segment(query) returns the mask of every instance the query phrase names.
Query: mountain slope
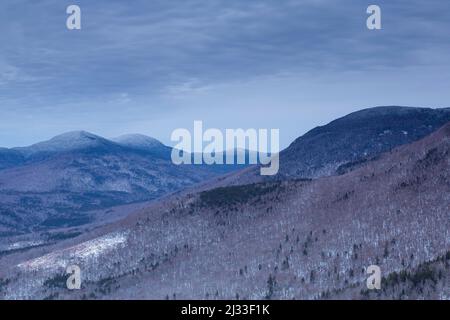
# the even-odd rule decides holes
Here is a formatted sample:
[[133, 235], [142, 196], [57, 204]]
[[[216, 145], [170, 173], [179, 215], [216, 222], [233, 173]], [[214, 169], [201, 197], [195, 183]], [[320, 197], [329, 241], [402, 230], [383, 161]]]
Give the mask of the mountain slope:
[[[308, 299], [338, 296], [339, 292], [352, 288], [358, 292], [365, 292], [366, 267], [375, 263], [381, 267], [383, 276], [387, 277], [395, 272], [406, 271], [413, 275], [425, 264], [446, 255], [450, 246], [450, 223], [448, 210], [450, 199], [450, 123], [438, 131], [417, 142], [399, 147], [340, 176], [325, 177], [314, 180], [289, 180], [219, 188], [185, 195], [174, 195], [153, 204], [123, 221], [104, 229], [102, 234], [97, 234], [42, 256], [37, 253], [13, 257], [21, 263], [2, 276], [8, 284], [3, 290], [5, 297], [99, 298], [256, 299]], [[85, 280], [83, 289], [77, 292], [68, 292], [59, 281], [65, 265], [75, 263], [82, 268]], [[441, 298], [450, 297], [449, 289], [442, 281], [449, 278], [450, 269], [438, 266], [445, 276], [436, 279]], [[21, 272], [21, 279], [11, 280], [18, 267]], [[423, 292], [421, 298], [435, 297], [431, 293]]]
[[169, 148], [164, 146], [161, 142], [153, 138], [144, 135], [138, 134], [127, 134], [111, 139], [113, 141], [124, 146], [129, 146], [127, 147], [145, 150], [152, 150], [156, 148]]
[[346, 164], [372, 158], [378, 154], [388, 151], [397, 146], [415, 141], [422, 138], [438, 129], [450, 120], [450, 108], [438, 109], [399, 107], [376, 107], [355, 112], [334, 121], [324, 126], [315, 128], [293, 142], [280, 156], [280, 175], [287, 177], [311, 178], [335, 174], [339, 167]]

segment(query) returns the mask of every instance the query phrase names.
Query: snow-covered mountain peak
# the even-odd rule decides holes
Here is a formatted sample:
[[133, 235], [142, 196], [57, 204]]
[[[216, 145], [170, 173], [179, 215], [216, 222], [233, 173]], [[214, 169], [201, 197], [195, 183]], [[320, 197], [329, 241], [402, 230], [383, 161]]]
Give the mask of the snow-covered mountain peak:
[[47, 153], [60, 152], [82, 149], [96, 146], [101, 145], [113, 144], [113, 143], [101, 137], [91, 133], [84, 131], [72, 131], [54, 137], [49, 140], [34, 144], [28, 147], [18, 148], [14, 149], [26, 155], [30, 155], [43, 152]]

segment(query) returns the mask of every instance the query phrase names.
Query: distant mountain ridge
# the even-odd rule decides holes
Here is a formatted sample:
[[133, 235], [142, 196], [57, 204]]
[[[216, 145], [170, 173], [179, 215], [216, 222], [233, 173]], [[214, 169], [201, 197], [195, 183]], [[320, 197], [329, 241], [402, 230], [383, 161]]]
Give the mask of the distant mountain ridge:
[[37, 143], [27, 147], [23, 147], [11, 148], [23, 154], [27, 157], [41, 153], [51, 153], [66, 152], [83, 149], [91, 148], [106, 147], [110, 148], [114, 146], [112, 142], [106, 139], [91, 133], [84, 131], [72, 131], [54, 137], [46, 141]]
[[40, 228], [59, 227], [86, 223], [94, 219], [87, 212], [112, 206], [151, 200], [242, 167], [230, 165], [215, 166], [199, 165], [174, 165], [171, 160], [171, 148], [152, 138], [141, 135], [129, 135], [110, 140], [84, 131], [75, 131], [59, 135], [49, 140], [25, 147], [0, 150], [0, 216], [0, 231], [17, 232], [27, 232], [36, 227]]
[[[71, 131], [56, 136], [46, 141], [36, 143], [26, 147], [0, 148], [0, 156], [3, 154], [6, 160], [6, 155], [15, 156], [18, 161], [17, 166], [27, 161], [31, 161], [48, 157], [60, 153], [64, 153], [76, 151], [93, 149], [110, 151], [124, 148], [137, 149], [143, 151], [151, 152], [151, 151], [170, 154], [171, 148], [166, 146], [156, 139], [144, 135], [136, 134], [124, 135], [116, 138], [108, 139], [99, 136], [86, 131]], [[14, 166], [11, 160], [9, 167]], [[2, 162], [0, 158], [0, 166]], [[3, 167], [7, 167], [5, 164]]]

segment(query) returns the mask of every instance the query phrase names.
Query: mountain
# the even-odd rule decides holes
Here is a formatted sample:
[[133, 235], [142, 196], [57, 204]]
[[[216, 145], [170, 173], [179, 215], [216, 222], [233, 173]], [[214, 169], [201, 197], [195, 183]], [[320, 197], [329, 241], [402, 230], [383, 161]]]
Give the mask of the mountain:
[[118, 145], [113, 142], [88, 132], [82, 131], [73, 131], [56, 136], [50, 140], [34, 144], [28, 147], [23, 147], [13, 148], [12, 150], [16, 151], [23, 155], [26, 159], [35, 158], [44, 158], [56, 154], [81, 150], [104, 150], [109, 151], [118, 148]]
[[272, 177], [260, 177], [260, 168], [256, 166], [231, 174], [226, 179], [220, 178], [220, 184], [225, 185], [236, 185], [257, 182], [276, 180], [282, 180], [298, 178], [305, 179], [341, 174], [353, 170], [362, 164], [375, 158], [380, 154], [388, 151], [398, 146], [416, 141], [430, 134], [450, 121], [450, 108], [442, 108], [438, 109], [390, 106], [363, 109], [311, 130], [291, 143], [289, 147], [280, 152], [280, 168], [278, 174]]
[[418, 108], [389, 106], [371, 108], [355, 112], [334, 121], [324, 126], [315, 128], [296, 140], [285, 150], [280, 155], [280, 175], [286, 177], [309, 178], [332, 175], [344, 171], [348, 167], [371, 158], [383, 152], [389, 151], [397, 146], [413, 142], [426, 136], [438, 129], [450, 120], [450, 108], [440, 109]]
[[[24, 254], [19, 253], [0, 260], [3, 271], [0, 282], [5, 284], [1, 290], [6, 298], [93, 299], [145, 298], [158, 299], [308, 299], [344, 298], [363, 299], [374, 297], [413, 299], [450, 299], [450, 291], [447, 282], [450, 277], [450, 247], [448, 206], [450, 202], [450, 122], [437, 131], [416, 142], [392, 149], [342, 174], [318, 178], [263, 182], [245, 185], [219, 187], [199, 192], [192, 191], [172, 195], [151, 204], [121, 221], [50, 248], [32, 250]], [[76, 263], [83, 272], [82, 290], [74, 291], [65, 290], [65, 266]], [[381, 291], [368, 292], [366, 285], [366, 267], [376, 264], [381, 267], [383, 280]]]
[[63, 134], [46, 141], [27, 147], [1, 150], [0, 155], [5, 168], [0, 171], [0, 230], [3, 234], [22, 233], [50, 228], [84, 224], [97, 220], [91, 212], [96, 210], [135, 202], [152, 200], [238, 168], [238, 166], [174, 165], [170, 157], [172, 149], [149, 137], [135, 135], [118, 138], [112, 141], [84, 131], [77, 131]]

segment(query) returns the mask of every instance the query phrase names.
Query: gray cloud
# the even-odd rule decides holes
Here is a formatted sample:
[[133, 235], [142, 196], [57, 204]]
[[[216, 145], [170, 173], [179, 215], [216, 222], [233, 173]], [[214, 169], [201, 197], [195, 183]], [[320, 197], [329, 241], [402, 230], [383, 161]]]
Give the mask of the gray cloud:
[[[0, 124], [11, 126], [11, 121], [19, 121], [21, 113], [36, 114], [41, 122], [35, 129], [47, 133], [76, 125], [83, 113], [105, 118], [102, 124], [90, 126], [100, 132], [109, 132], [126, 109], [129, 114], [128, 125], [121, 123], [124, 129], [130, 129], [138, 118], [166, 115], [176, 122], [171, 113], [195, 104], [195, 110], [211, 110], [215, 103], [210, 100], [222, 86], [238, 86], [242, 83], [260, 81], [262, 90], [267, 77], [285, 79], [314, 79], [328, 75], [332, 79], [353, 81], [358, 73], [362, 87], [367, 76], [374, 72], [403, 73], [419, 77], [440, 68], [448, 69], [450, 52], [448, 37], [449, 24], [447, 0], [377, 1], [383, 12], [383, 31], [371, 32], [365, 28], [365, 10], [371, 2], [358, 0], [328, 1], [320, 0], [252, 1], [224, 0], [143, 1], [75, 1], [47, 0], [36, 2], [21, 0], [6, 0], [1, 3], [0, 23], [2, 48], [0, 52], [0, 106], [4, 114]], [[82, 12], [82, 31], [68, 31], [65, 27], [65, 8], [72, 3], [80, 5]], [[270, 93], [262, 91], [254, 93], [263, 96]], [[4, 139], [0, 136], [0, 142], [13, 143]], [[382, 83], [390, 80], [378, 77]], [[398, 96], [392, 96], [392, 100], [399, 101]], [[218, 106], [217, 117], [222, 117]], [[291, 102], [286, 111], [296, 102]], [[355, 107], [359, 100], [354, 98]]]

